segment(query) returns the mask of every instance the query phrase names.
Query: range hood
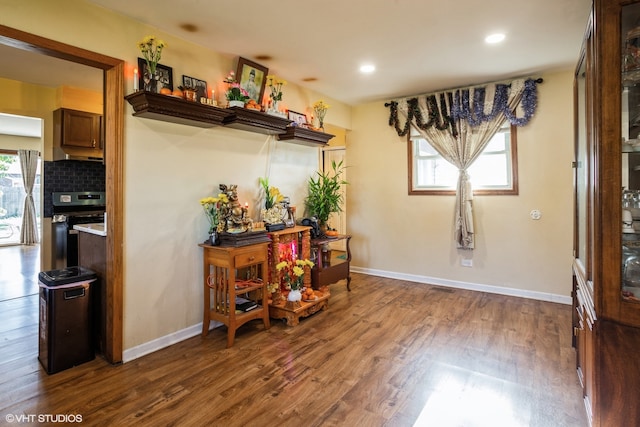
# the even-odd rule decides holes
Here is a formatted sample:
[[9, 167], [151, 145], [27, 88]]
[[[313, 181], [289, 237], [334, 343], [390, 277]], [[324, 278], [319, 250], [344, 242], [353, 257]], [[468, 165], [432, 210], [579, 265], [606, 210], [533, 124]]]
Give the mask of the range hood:
[[74, 147], [62, 146], [53, 147], [53, 161], [68, 160], [91, 161], [98, 162], [103, 162], [104, 159], [103, 152], [95, 149]]

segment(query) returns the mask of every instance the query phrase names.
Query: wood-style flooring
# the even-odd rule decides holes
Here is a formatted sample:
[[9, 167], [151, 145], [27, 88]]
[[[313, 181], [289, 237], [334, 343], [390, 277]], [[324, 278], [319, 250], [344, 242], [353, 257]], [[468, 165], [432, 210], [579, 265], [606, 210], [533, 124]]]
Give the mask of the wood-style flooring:
[[456, 290], [353, 273], [352, 292], [347, 292], [343, 281], [333, 285], [329, 308], [303, 320], [294, 328], [274, 319], [269, 331], [257, 320], [239, 328], [233, 348], [226, 349], [226, 328], [213, 329], [205, 339], [199, 335], [123, 365], [112, 366], [100, 358], [49, 377], [37, 362], [37, 295], [0, 302], [0, 425], [7, 415], [33, 414], [82, 415], [82, 425], [135, 426], [457, 426], [525, 426], [548, 427], [587, 426], [571, 341], [571, 306], [462, 290]]
[[36, 294], [38, 293], [38, 276], [40, 265], [40, 245], [14, 245], [12, 246], [0, 246], [0, 301]]

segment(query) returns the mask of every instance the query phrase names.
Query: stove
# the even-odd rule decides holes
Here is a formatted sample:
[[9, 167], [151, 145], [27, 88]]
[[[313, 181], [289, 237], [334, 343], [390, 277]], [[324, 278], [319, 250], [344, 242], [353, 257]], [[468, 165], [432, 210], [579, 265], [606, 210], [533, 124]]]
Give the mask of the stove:
[[104, 222], [106, 207], [106, 192], [52, 192], [52, 259], [54, 269], [64, 269], [68, 267], [78, 266], [78, 231], [73, 229], [73, 225], [80, 224], [99, 223]]

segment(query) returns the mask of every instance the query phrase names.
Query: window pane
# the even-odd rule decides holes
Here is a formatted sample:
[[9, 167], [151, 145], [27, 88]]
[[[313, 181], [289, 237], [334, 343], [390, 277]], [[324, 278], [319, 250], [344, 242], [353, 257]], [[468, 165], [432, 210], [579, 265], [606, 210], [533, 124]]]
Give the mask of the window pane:
[[[515, 148], [515, 129], [510, 126], [505, 126], [493, 136], [483, 151], [468, 171], [471, 181], [474, 190], [487, 190], [495, 194], [517, 194], [517, 185], [514, 185], [513, 171], [517, 170], [517, 166], [512, 164], [515, 160], [515, 156], [512, 152]], [[457, 168], [443, 159], [427, 141], [419, 136], [414, 135], [409, 141], [412, 146], [413, 159], [411, 159], [412, 171], [410, 192], [447, 191], [455, 191], [459, 173]]]

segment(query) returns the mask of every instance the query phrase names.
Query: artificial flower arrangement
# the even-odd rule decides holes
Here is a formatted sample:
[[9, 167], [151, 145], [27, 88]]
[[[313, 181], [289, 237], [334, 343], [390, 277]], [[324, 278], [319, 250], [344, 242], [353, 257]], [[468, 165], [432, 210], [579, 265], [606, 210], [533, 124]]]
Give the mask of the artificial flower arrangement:
[[202, 206], [209, 222], [210, 226], [209, 230], [209, 234], [212, 234], [215, 230], [219, 231], [220, 221], [220, 213], [222, 206], [229, 203], [228, 197], [225, 193], [221, 193], [216, 197], [207, 197], [200, 200], [200, 203]]
[[167, 45], [164, 41], [160, 39], [156, 39], [155, 35], [145, 36], [138, 44], [138, 47], [145, 59], [151, 75], [155, 74], [157, 65], [161, 58], [162, 51]]
[[285, 283], [286, 290], [301, 290], [304, 286], [304, 281], [305, 267], [312, 269], [315, 264], [311, 261], [307, 259], [298, 259], [294, 261], [288, 260], [282, 261], [276, 265], [276, 269], [278, 272], [282, 272]]
[[312, 107], [319, 124], [318, 128], [323, 129], [323, 125], [325, 116], [327, 111], [330, 106], [322, 101], [324, 100], [319, 100], [314, 103]]
[[287, 84], [287, 81], [279, 78], [273, 75], [267, 75], [267, 85], [270, 89], [270, 98], [273, 104], [274, 103], [281, 101], [283, 93], [282, 91], [282, 87]]
[[268, 178], [259, 178], [259, 182], [264, 192], [264, 196], [265, 200], [264, 209], [261, 210], [261, 217], [264, 222], [268, 224], [278, 224], [283, 222], [281, 208], [279, 204], [285, 199], [277, 187], [270, 186]]
[[229, 101], [237, 101], [246, 102], [249, 98], [249, 94], [245, 89], [241, 87], [239, 83], [236, 79], [235, 72], [231, 70], [224, 80], [229, 86], [226, 92], [226, 99]]

